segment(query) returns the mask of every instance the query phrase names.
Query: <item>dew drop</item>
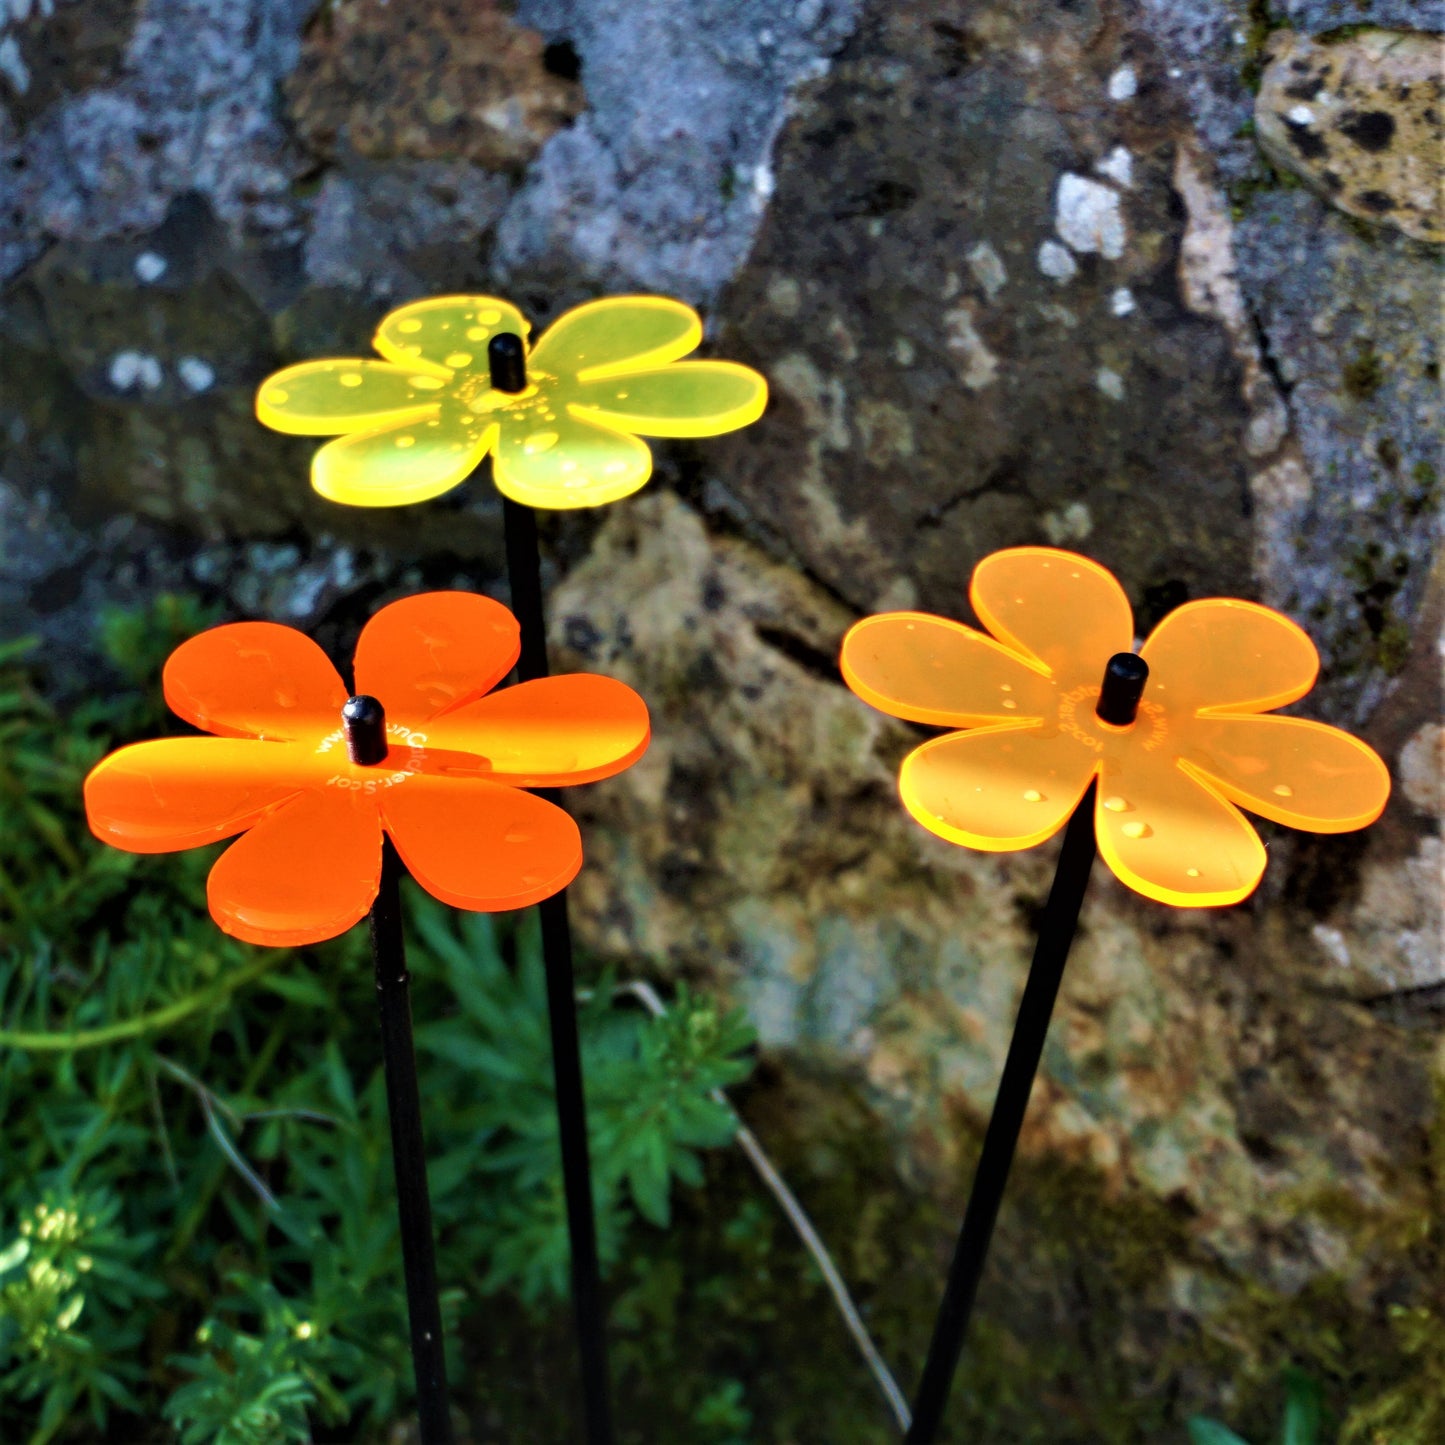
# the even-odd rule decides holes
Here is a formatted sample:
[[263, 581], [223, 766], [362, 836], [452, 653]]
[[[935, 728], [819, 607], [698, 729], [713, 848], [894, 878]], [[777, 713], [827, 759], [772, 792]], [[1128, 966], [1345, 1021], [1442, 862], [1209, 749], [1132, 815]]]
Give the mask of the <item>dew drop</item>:
[[404, 334], [414, 334], [422, 329], [422, 323], [419, 319], [412, 318], [400, 322], [397, 329]]
[[339, 380], [341, 385], [345, 387], [352, 388], [361, 386], [363, 379], [360, 373], [352, 372], [348, 372], [340, 375]]
[[623, 472], [627, 470], [627, 463], [620, 461], [609, 462], [603, 469], [605, 475], [615, 475]]
[[560, 464], [559, 470], [564, 473], [570, 473], [577, 470], [577, 463], [572, 458], [564, 458]]
[[1028, 789], [1023, 794], [1024, 800], [1030, 802], [1038, 802], [1043, 801], [1045, 796], [1038, 789]]
[[472, 354], [465, 352], [455, 352], [448, 355], [445, 359], [446, 365], [455, 369], [468, 366], [472, 361]]
[[1281, 797], [1288, 798], [1293, 796], [1293, 788], [1286, 784], [1278, 784], [1273, 789], [1274, 794]]
[[290, 394], [283, 389], [276, 388], [267, 392], [264, 399], [270, 404], [279, 406], [285, 404], [290, 398]]
[[1006, 697], [1003, 701], [1002, 706], [1008, 710], [1016, 710], [1017, 706], [1017, 702], [1014, 700]]
[[418, 374], [408, 378], [408, 382], [412, 387], [423, 390], [434, 390], [441, 389], [445, 383], [440, 379], [427, 375]]
[[1123, 812], [1128, 810], [1130, 805], [1122, 796], [1114, 795], [1104, 800], [1103, 807], [1112, 812]]
[[1193, 878], [1198, 878], [1200, 875], [1200, 870], [1195, 867], [1188, 867], [1186, 871], [1187, 876]]
[[412, 447], [415, 443], [415, 437], [411, 435], [403, 435], [396, 438], [395, 446], [403, 449]]
[[616, 398], [619, 400], [627, 400], [630, 394], [627, 390], [619, 390], [616, 394]]
[[501, 320], [501, 312], [495, 309], [488, 309], [477, 313], [476, 319], [482, 325], [488, 327], [493, 326]]
[[1125, 836], [1137, 839], [1148, 837], [1152, 834], [1152, 830], [1146, 823], [1136, 820], [1132, 820], [1122, 825], [1122, 831]]
[[548, 451], [558, 443], [559, 435], [554, 431], [539, 431], [526, 438], [522, 448], [525, 454], [533, 455]]
[[532, 834], [528, 829], [514, 827], [505, 834], [504, 841], [510, 844], [522, 844], [532, 840]]
[[1001, 685], [1001, 691], [1008, 693], [1013, 691], [1012, 685], [1005, 683]]

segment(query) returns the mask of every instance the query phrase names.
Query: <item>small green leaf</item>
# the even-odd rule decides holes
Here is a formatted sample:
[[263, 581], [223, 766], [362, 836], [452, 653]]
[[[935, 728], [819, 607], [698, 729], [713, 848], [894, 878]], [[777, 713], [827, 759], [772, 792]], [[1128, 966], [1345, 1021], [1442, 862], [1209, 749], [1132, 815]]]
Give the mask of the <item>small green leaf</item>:
[[1218, 1422], [1196, 1415], [1187, 1422], [1191, 1445], [1249, 1445], [1246, 1441]]

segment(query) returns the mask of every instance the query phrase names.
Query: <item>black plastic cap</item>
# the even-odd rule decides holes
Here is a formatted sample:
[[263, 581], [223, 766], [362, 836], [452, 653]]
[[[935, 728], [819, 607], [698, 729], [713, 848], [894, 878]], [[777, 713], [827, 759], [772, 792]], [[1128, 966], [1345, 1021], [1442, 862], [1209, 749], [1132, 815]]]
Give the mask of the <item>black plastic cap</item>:
[[526, 354], [522, 338], [515, 334], [502, 332], [492, 336], [488, 343], [488, 356], [491, 384], [494, 389], [509, 393], [521, 393], [526, 387]]
[[1096, 710], [1097, 716], [1104, 722], [1114, 726], [1130, 726], [1136, 719], [1140, 701], [1149, 673], [1148, 664], [1138, 654], [1121, 652], [1113, 655], [1106, 666], [1105, 675]]
[[369, 766], [381, 763], [387, 757], [386, 726], [384, 709], [377, 699], [368, 695], [355, 695], [348, 700], [341, 709], [349, 757], [354, 764]]

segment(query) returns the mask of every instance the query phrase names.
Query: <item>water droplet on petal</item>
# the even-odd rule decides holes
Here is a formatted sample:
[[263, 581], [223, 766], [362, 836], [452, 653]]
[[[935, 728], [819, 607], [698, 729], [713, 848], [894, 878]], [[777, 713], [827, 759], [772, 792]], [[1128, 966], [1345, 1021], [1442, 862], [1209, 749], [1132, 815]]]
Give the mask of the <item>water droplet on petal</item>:
[[265, 394], [264, 400], [269, 404], [279, 406], [284, 404], [289, 400], [290, 394], [283, 389], [277, 388], [269, 391]]
[[442, 388], [445, 383], [440, 379], [427, 375], [418, 374], [408, 378], [409, 385], [415, 388], [423, 390], [436, 390]]
[[1024, 800], [1030, 802], [1038, 802], [1043, 801], [1045, 796], [1038, 789], [1028, 789], [1023, 794]]
[[352, 388], [361, 386], [363, 379], [360, 373], [354, 372], [347, 372], [340, 375], [339, 380], [341, 385], [345, 387]]
[[400, 322], [397, 329], [404, 334], [414, 334], [422, 329], [422, 323], [419, 319], [412, 318]]
[[1286, 784], [1278, 784], [1273, 789], [1274, 794], [1281, 797], [1288, 798], [1293, 796], [1293, 788]]
[[1114, 795], [1104, 800], [1103, 807], [1112, 812], [1123, 812], [1128, 810], [1130, 805], [1122, 796]]
[[1122, 825], [1122, 833], [1129, 838], [1140, 839], [1152, 835], [1152, 830], [1146, 823], [1136, 820], [1132, 820]]
[[576, 461], [570, 458], [565, 458], [561, 461], [559, 469], [564, 473], [568, 473], [576, 471], [577, 467]]
[[539, 431], [526, 438], [522, 448], [525, 454], [534, 455], [547, 451], [556, 445], [559, 440], [559, 434], [554, 431]]
[[1001, 685], [1001, 691], [1005, 693], [1009, 693], [1013, 691], [1012, 685], [1005, 683]]
[[627, 463], [620, 461], [614, 461], [609, 463], [603, 468], [604, 474], [613, 475], [627, 471]]
[[478, 322], [484, 326], [492, 326], [501, 320], [501, 312], [495, 309], [488, 309], [478, 313], [476, 318]]
[[625, 390], [619, 390], [616, 394], [617, 400], [626, 400], [629, 396], [629, 392]]
[[504, 842], [511, 844], [522, 844], [532, 840], [532, 832], [524, 828], [512, 827], [504, 836]]
[[478, 341], [486, 339], [489, 335], [489, 329], [481, 326], [474, 326], [467, 329], [466, 335], [469, 340]]
[[1015, 700], [1007, 698], [1003, 700], [1002, 706], [1008, 710], [1016, 710], [1017, 706], [1017, 702]]
[[411, 435], [403, 435], [396, 438], [395, 445], [399, 448], [407, 448], [412, 447], [415, 443], [415, 437]]
[[445, 360], [447, 366], [457, 369], [470, 365], [473, 359], [471, 354], [466, 352], [455, 352], [448, 355]]
[[1195, 867], [1188, 867], [1186, 871], [1187, 876], [1191, 878], [1198, 878], [1200, 875], [1200, 870]]

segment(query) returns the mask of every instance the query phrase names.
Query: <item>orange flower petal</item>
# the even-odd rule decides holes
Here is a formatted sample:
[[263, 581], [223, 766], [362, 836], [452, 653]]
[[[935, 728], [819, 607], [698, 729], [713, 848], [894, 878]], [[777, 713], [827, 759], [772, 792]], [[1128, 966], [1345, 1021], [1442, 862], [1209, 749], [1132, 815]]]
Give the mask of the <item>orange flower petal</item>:
[[460, 706], [486, 693], [509, 672], [520, 654], [519, 625], [505, 606], [480, 594], [441, 590], [400, 599], [378, 610], [362, 629], [355, 655], [356, 692], [377, 697], [392, 719], [418, 723]]
[[1387, 767], [1368, 745], [1343, 731], [1318, 722], [1278, 716], [1206, 716], [1190, 722], [1181, 766], [1192, 773], [1206, 778], [1234, 802], [1266, 818], [1296, 828], [1329, 833], [1355, 830], [1371, 823], [1382, 813], [1391, 789]]
[[897, 612], [867, 617], [852, 627], [843, 640], [839, 666], [848, 685], [863, 700], [888, 714], [914, 721], [958, 728], [1003, 723], [1052, 715], [1057, 706], [1052, 683], [1013, 652], [984, 634], [952, 620], [916, 612]]
[[538, 340], [528, 360], [528, 368], [559, 376], [578, 376], [584, 380], [659, 367], [690, 353], [702, 340], [702, 327], [697, 314], [683, 303], [662, 296], [615, 296], [584, 303], [559, 317]]
[[190, 737], [147, 741], [124, 748], [101, 760], [84, 781], [84, 798], [88, 822], [95, 836], [114, 847], [137, 853], [168, 852], [213, 843], [245, 829], [270, 810], [318, 781], [318, 766], [309, 748], [276, 742]]
[[1166, 703], [1176, 714], [1202, 707], [1259, 713], [1283, 705], [1304, 695], [1313, 684], [1319, 669], [1318, 653], [1308, 635], [1286, 616], [1257, 604], [1235, 599], [1204, 599], [1183, 605], [1165, 616], [1146, 641], [1140, 653], [1152, 669], [1146, 696]]
[[378, 891], [381, 862], [381, 827], [375, 800], [354, 792], [320, 788], [307, 792], [265, 818], [226, 851], [211, 870], [207, 890], [211, 914], [224, 932], [248, 942], [272, 946], [300, 946], [336, 937], [367, 914]]
[[488, 296], [443, 296], [421, 300], [398, 308], [382, 319], [372, 343], [380, 354], [398, 365], [435, 369], [439, 375], [464, 371], [487, 373], [489, 369], [487, 347], [491, 336], [503, 331], [526, 339], [531, 327], [517, 307], [500, 298]]
[[647, 705], [631, 688], [611, 678], [584, 673], [538, 679], [494, 692], [427, 724], [427, 751], [461, 752], [495, 781], [523, 787], [552, 786], [581, 783], [612, 776], [629, 766], [646, 751], [650, 735]]
[[970, 587], [970, 600], [981, 621], [998, 640], [1046, 666], [1057, 680], [1100, 682], [1109, 656], [1133, 649], [1132, 610], [1122, 587], [1107, 569], [1080, 555], [1049, 548], [1023, 547], [994, 552], [975, 567]]
[[339, 711], [348, 695], [339, 674], [319, 646], [298, 630], [269, 622], [243, 622], [216, 627], [185, 641], [170, 656], [162, 672], [165, 701], [180, 718], [221, 737], [294, 738], [320, 728], [323, 732], [339, 724]]
[[1149, 898], [1180, 907], [1219, 906], [1238, 902], [1255, 890], [1266, 865], [1266, 852], [1249, 820], [1207, 784], [1192, 777], [1167, 754], [1152, 755], [1135, 749], [1107, 754], [1102, 762], [1095, 814], [1099, 852], [1122, 882]]
[[906, 757], [900, 773], [900, 792], [907, 810], [928, 829], [949, 841], [985, 851], [1005, 851], [1027, 848], [1047, 839], [1063, 825], [1086, 789], [1095, 767], [1095, 756], [1060, 734], [1006, 727], [951, 734], [925, 744]]
[[486, 781], [422, 775], [386, 791], [381, 800], [384, 821], [401, 858], [418, 883], [443, 902], [472, 911], [500, 911], [530, 906], [568, 886], [582, 864], [582, 844], [576, 824], [562, 809], [532, 793]]

